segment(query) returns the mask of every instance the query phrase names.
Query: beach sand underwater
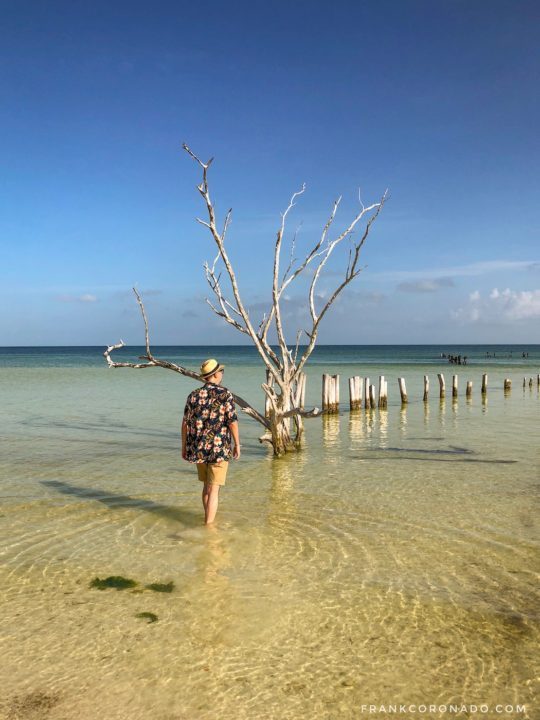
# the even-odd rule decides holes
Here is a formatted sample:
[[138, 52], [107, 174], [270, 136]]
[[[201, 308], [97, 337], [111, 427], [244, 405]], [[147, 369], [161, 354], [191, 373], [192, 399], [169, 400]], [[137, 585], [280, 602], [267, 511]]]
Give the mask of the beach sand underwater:
[[[260, 425], [240, 414], [243, 457], [231, 465], [214, 527], [204, 528], [197, 473], [180, 456], [180, 424], [186, 395], [197, 383], [165, 370], [107, 370], [99, 348], [2, 349], [0, 356], [2, 405], [1, 512], [2, 687], [0, 717], [55, 720], [148, 720], [351, 718], [389, 718], [388, 705], [427, 706], [422, 716], [432, 718], [476, 716], [471, 706], [488, 709], [477, 717], [539, 718], [538, 687], [539, 601], [538, 597], [539, 393], [540, 347], [515, 347], [479, 348], [322, 346], [308, 367], [306, 406], [320, 405], [321, 373], [341, 374], [341, 413], [307, 421], [304, 448], [277, 461], [259, 441]], [[250, 348], [164, 348], [154, 353], [196, 368], [204, 357], [217, 357], [226, 364], [225, 385], [261, 408], [264, 372]], [[389, 410], [348, 411], [347, 378], [354, 375], [375, 379], [384, 373], [389, 385]], [[436, 373], [459, 374], [459, 398], [439, 400]], [[122, 589], [92, 587], [92, 581], [117, 576], [136, 583]], [[470, 355], [468, 366], [452, 366], [439, 356], [445, 351]], [[410, 403], [402, 410], [396, 382], [406, 377]], [[423, 374], [431, 378], [430, 401], [422, 402]], [[489, 373], [487, 397], [480, 396], [482, 373]], [[465, 381], [474, 380], [472, 399], [465, 399]], [[512, 392], [503, 393], [503, 378], [512, 377]], [[462, 710], [441, 712], [440, 708], [453, 704]], [[512, 708], [506, 715], [496, 711], [497, 706]]]

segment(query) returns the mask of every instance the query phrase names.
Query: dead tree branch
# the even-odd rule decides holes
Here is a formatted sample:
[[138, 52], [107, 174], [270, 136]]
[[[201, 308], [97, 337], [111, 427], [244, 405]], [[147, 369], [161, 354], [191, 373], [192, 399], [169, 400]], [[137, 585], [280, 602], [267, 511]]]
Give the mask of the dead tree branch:
[[[198, 190], [205, 202], [208, 214], [209, 221], [197, 220], [203, 225], [209, 229], [218, 249], [221, 258], [228, 274], [236, 305], [244, 324], [246, 333], [250, 336], [264, 363], [274, 377], [276, 383], [281, 386], [283, 382], [279, 372], [276, 371], [275, 366], [279, 361], [276, 356], [272, 358], [273, 351], [261, 341], [251, 322], [249, 315], [242, 301], [237, 280], [224, 243], [223, 235], [217, 230], [215, 212], [209, 191], [208, 178], [208, 170], [213, 158], [204, 164], [190, 149], [184, 142], [183, 149], [199, 164], [203, 172], [203, 180], [198, 186]], [[230, 210], [229, 219], [224, 227], [227, 227], [230, 219]]]
[[[388, 191], [387, 189], [379, 202], [368, 207], [362, 206], [361, 210], [343, 233], [339, 235], [336, 239], [328, 244], [323, 256], [314, 273], [309, 292], [309, 303], [312, 322], [312, 329], [306, 333], [309, 338], [309, 343], [296, 368], [296, 374], [302, 371], [315, 346], [321, 321], [333, 303], [348, 284], [361, 272], [362, 268], [357, 268], [361, 250], [369, 234], [372, 225], [377, 218], [387, 199]], [[361, 238], [354, 246], [354, 251], [352, 248], [344, 279], [331, 294], [318, 314], [315, 308], [315, 288], [324, 266], [336, 246], [352, 233], [355, 227], [365, 214], [374, 211], [367, 222]]]
[[[271, 304], [256, 329], [253, 324], [247, 308], [243, 301], [239, 285], [225, 242], [232, 216], [231, 208], [226, 214], [221, 229], [218, 230], [215, 208], [210, 193], [208, 174], [213, 158], [204, 162], [185, 143], [182, 148], [196, 163], [202, 172], [202, 180], [196, 187], [205, 204], [207, 219], [196, 218], [209, 231], [217, 249], [217, 253], [212, 263], [204, 262], [205, 277], [213, 297], [205, 299], [213, 312], [234, 328], [250, 338], [266, 368], [268, 380], [261, 385], [267, 399], [268, 419], [235, 394], [234, 400], [246, 413], [264, 426], [266, 431], [261, 440], [272, 442], [275, 455], [283, 454], [300, 442], [302, 431], [302, 418], [318, 417], [324, 413], [317, 408], [305, 411], [303, 404], [305, 377], [302, 372], [316, 344], [321, 321], [342, 292], [358, 275], [362, 269], [359, 265], [360, 253], [372, 227], [387, 199], [386, 191], [379, 202], [365, 206], [359, 193], [360, 209], [342, 232], [331, 238], [331, 234], [342, 197], [336, 200], [318, 239], [298, 264], [296, 256], [298, 229], [292, 237], [289, 262], [283, 274], [280, 268], [288, 218], [298, 198], [305, 193], [305, 184], [292, 195], [286, 208], [282, 214], [273, 249]], [[307, 297], [307, 305], [311, 326], [297, 332], [295, 346], [288, 348], [281, 306], [285, 292], [307, 269], [312, 270]], [[111, 353], [123, 347], [123, 341], [108, 347], [104, 353], [109, 367], [130, 367], [134, 368], [163, 367], [200, 381], [200, 377], [196, 373], [176, 364], [154, 357], [150, 345], [147, 315], [139, 293], [134, 289], [144, 322], [146, 355], [139, 358], [139, 363], [117, 362], [112, 360]], [[334, 253], [346, 241], [350, 242], [346, 267], [342, 278], [330, 293], [317, 292], [318, 285]], [[364, 220], [366, 224], [359, 240], [354, 239], [355, 231]], [[271, 328], [275, 334], [278, 350], [271, 346], [269, 336]], [[307, 343], [301, 355], [300, 344], [303, 333], [307, 336]], [[291, 439], [291, 417], [296, 425], [296, 439]], [[322, 299], [322, 307], [317, 308], [316, 299]], [[221, 262], [225, 273], [218, 270]], [[222, 273], [228, 286], [223, 285]]]
[[[197, 373], [182, 366], [166, 360], [162, 360], [153, 356], [149, 345], [147, 317], [141, 297], [135, 288], [132, 288], [138, 301], [145, 325], [146, 335], [146, 355], [139, 358], [147, 361], [142, 363], [120, 362], [114, 361], [111, 356], [112, 352], [126, 346], [122, 340], [118, 343], [107, 347], [103, 354], [108, 364], [109, 368], [115, 368], [128, 367], [136, 369], [142, 369], [152, 367], [160, 367], [171, 370], [191, 378], [200, 382], [205, 382]], [[233, 393], [233, 397], [236, 404], [249, 416], [263, 425], [268, 430], [270, 427], [269, 421], [241, 397]]]

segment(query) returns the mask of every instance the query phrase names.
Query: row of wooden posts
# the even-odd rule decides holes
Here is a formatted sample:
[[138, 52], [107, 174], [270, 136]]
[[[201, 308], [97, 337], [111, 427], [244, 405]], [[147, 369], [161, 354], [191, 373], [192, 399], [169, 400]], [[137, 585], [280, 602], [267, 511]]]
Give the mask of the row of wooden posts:
[[[357, 376], [349, 378], [349, 402], [351, 410], [359, 410], [364, 405], [365, 409], [386, 409], [388, 405], [388, 384], [385, 377], [381, 375], [378, 381], [378, 390], [368, 377], [364, 378]], [[322, 374], [322, 410], [329, 414], [339, 412], [340, 398], [340, 375]], [[306, 388], [306, 373], [301, 373], [296, 383], [294, 400], [295, 406], [304, 409]], [[398, 377], [398, 384], [402, 405], [408, 404], [408, 396], [404, 377]], [[439, 398], [444, 399], [446, 395], [446, 388], [444, 375], [440, 372], [437, 376], [439, 384]], [[430, 384], [428, 375], [424, 375], [423, 396], [423, 402], [428, 401]], [[452, 398], [458, 398], [458, 375], [452, 375]], [[484, 373], [482, 377], [481, 392], [483, 397], [487, 396], [488, 380], [488, 375]], [[467, 381], [465, 394], [468, 398], [472, 397], [473, 381]], [[504, 378], [504, 392], [510, 392], [512, 383], [510, 378]], [[270, 400], [266, 397], [265, 414], [269, 416], [271, 407]], [[267, 371], [267, 384], [273, 386], [270, 374]], [[535, 381], [540, 390], [540, 373]], [[533, 378], [529, 378], [528, 383], [529, 387], [533, 388]], [[527, 379], [523, 377], [523, 388], [527, 387]]]
[[[363, 404], [365, 409], [371, 409], [375, 408], [386, 409], [388, 405], [388, 384], [384, 376], [379, 376], [378, 387], [378, 393], [368, 377], [354, 376], [349, 379], [349, 402], [351, 411], [361, 409]], [[324, 374], [322, 380], [322, 408], [328, 413], [337, 413], [339, 409], [339, 375]], [[408, 398], [405, 379], [400, 376], [398, 383], [402, 405], [408, 404]], [[444, 375], [440, 372], [438, 376], [440, 400], [446, 397], [446, 388]], [[429, 395], [429, 377], [424, 374], [423, 401], [427, 402]], [[452, 398], [458, 398], [458, 375], [452, 375]], [[481, 390], [482, 396], [486, 396], [488, 387], [488, 376], [485, 372], [482, 376]], [[472, 381], [467, 381], [465, 394], [468, 398], [472, 397], [473, 387]], [[504, 378], [504, 392], [510, 391], [512, 382], [510, 378]], [[540, 388], [540, 374], [537, 374], [537, 387]], [[528, 384], [531, 389], [534, 384], [531, 377]], [[526, 378], [524, 378], [523, 387], [526, 387]]]

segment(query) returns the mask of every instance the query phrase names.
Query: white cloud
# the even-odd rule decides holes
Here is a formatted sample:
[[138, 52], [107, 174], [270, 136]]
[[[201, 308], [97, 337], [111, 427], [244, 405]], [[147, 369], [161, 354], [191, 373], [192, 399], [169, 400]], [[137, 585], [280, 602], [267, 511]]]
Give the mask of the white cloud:
[[97, 302], [98, 298], [94, 295], [90, 294], [84, 294], [79, 296], [69, 295], [60, 295], [55, 298], [57, 301], [67, 303], [79, 303], [77, 302], [86, 303], [92, 303]]
[[528, 291], [524, 291], [517, 293], [507, 289], [502, 294], [502, 298], [505, 305], [508, 316], [513, 319], [540, 318], [540, 290]]
[[487, 296], [482, 297], [479, 291], [473, 292], [469, 297], [469, 304], [462, 307], [453, 312], [452, 316], [456, 319], [465, 322], [509, 322], [540, 318], [540, 289], [525, 291], [517, 291], [507, 288], [502, 291], [494, 287]]
[[430, 279], [436, 277], [443, 277], [448, 278], [481, 276], [496, 272], [534, 271], [538, 269], [539, 261], [533, 260], [522, 261], [504, 260], [490, 260], [462, 265], [406, 271], [371, 272], [370, 276], [374, 278], [378, 277], [390, 280], [399, 281], [404, 281], [418, 279]]
[[454, 287], [455, 284], [451, 277], [439, 277], [441, 278], [425, 279], [419, 279], [421, 280], [403, 282], [398, 285], [398, 290], [410, 293], [432, 293], [443, 288]]

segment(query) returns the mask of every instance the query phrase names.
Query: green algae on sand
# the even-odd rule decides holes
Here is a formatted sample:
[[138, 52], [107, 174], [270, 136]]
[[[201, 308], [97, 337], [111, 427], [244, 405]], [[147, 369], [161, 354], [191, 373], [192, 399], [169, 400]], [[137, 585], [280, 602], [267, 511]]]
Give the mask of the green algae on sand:
[[155, 614], [151, 612], [140, 612], [135, 615], [136, 618], [146, 619], [148, 620], [148, 624], [153, 623], [158, 621], [158, 616]]
[[108, 588], [113, 588], [117, 590], [122, 590], [135, 587], [138, 583], [131, 579], [120, 576], [110, 576], [104, 579], [95, 578], [91, 581], [89, 587], [104, 590]]
[[146, 585], [146, 588], [151, 590], [155, 592], [170, 593], [173, 591], [174, 585], [173, 580], [168, 583], [154, 583]]

